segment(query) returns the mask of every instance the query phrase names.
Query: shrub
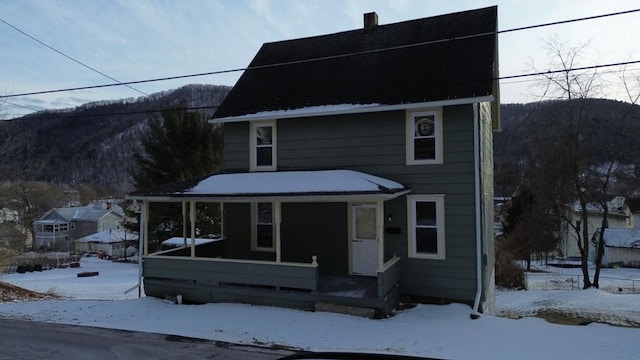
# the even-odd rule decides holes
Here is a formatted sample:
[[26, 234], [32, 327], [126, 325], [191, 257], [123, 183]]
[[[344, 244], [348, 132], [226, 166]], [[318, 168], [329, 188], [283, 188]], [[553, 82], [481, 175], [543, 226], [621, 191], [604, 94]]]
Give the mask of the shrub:
[[497, 286], [512, 289], [525, 289], [524, 278], [524, 269], [519, 266], [515, 261], [513, 253], [507, 250], [504, 244], [504, 238], [498, 238], [496, 241], [496, 252], [495, 275], [495, 281]]

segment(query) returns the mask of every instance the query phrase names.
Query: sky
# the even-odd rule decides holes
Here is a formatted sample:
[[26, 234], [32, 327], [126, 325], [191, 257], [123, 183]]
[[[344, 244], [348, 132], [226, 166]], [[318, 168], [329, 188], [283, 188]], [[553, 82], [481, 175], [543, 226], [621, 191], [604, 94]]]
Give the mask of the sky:
[[[316, 351], [376, 352], [453, 359], [578, 359], [582, 360], [621, 359], [637, 359], [640, 348], [640, 328], [617, 326], [594, 323], [584, 326], [551, 324], [542, 319], [529, 317], [540, 309], [555, 309], [576, 314], [597, 317], [622, 325], [627, 321], [640, 325], [640, 295], [637, 291], [640, 275], [639, 269], [603, 269], [601, 283], [605, 285], [614, 278], [635, 279], [636, 294], [629, 293], [633, 283], [627, 279], [624, 293], [611, 293], [596, 289], [573, 290], [496, 291], [496, 308], [519, 320], [483, 314], [478, 320], [470, 320], [471, 307], [461, 304], [439, 305], [422, 305], [399, 311], [387, 319], [376, 320], [343, 314], [303, 311], [272, 307], [225, 303], [196, 305], [179, 305], [165, 300], [148, 297], [137, 298], [137, 290], [125, 295], [124, 291], [137, 283], [137, 265], [111, 262], [93, 257], [83, 257], [80, 268], [57, 269], [23, 274], [14, 273], [0, 276], [0, 280], [40, 292], [52, 290], [66, 299], [56, 300], [0, 303], [0, 318], [20, 319], [157, 333], [276, 348], [283, 347]], [[580, 269], [547, 268], [541, 270], [551, 271], [556, 284], [567, 283]], [[99, 275], [94, 277], [77, 278], [76, 273], [95, 270]]]
[[[0, 8], [0, 96], [11, 96], [0, 99], [0, 116], [13, 117], [40, 109], [69, 108], [93, 101], [132, 98], [176, 88], [189, 83], [198, 83], [233, 86], [241, 71], [225, 71], [245, 68], [263, 43], [332, 33], [362, 28], [364, 13], [376, 11], [380, 25], [455, 12], [498, 5], [498, 29], [503, 30], [636, 9], [640, 9], [640, 0], [464, 0], [446, 1], [422, 0], [243, 0], [1, 0]], [[558, 68], [552, 63], [558, 59], [545, 50], [545, 43], [554, 37], [571, 48], [585, 45], [579, 64], [584, 66], [640, 60], [640, 44], [636, 37], [640, 30], [640, 11], [628, 14], [535, 29], [502, 33], [499, 37], [500, 77]], [[501, 103], [531, 102], [539, 100], [543, 90], [532, 78], [501, 81]], [[220, 74], [131, 85], [134, 89], [122, 86], [23, 96], [17, 94], [108, 84], [161, 78], [224, 71]], [[628, 100], [618, 85], [621, 67], [616, 67], [598, 97]], [[639, 64], [625, 68], [631, 83], [636, 84]]]

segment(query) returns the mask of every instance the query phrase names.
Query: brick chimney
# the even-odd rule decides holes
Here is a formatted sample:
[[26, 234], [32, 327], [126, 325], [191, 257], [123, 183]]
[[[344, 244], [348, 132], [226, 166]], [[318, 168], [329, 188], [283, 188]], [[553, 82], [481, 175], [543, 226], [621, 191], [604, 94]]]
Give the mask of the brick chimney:
[[369, 13], [365, 13], [364, 16], [364, 30], [371, 30], [377, 28], [378, 24], [378, 16], [376, 12], [371, 12]]

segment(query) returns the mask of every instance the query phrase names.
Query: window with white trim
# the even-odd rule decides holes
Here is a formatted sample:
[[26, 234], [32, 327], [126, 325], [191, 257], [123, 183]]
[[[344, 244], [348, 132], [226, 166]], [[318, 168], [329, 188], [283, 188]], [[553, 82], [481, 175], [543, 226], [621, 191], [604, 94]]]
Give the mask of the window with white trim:
[[275, 121], [271, 121], [267, 122], [257, 122], [251, 123], [251, 153], [250, 166], [251, 170], [276, 170], [276, 164], [277, 155], [276, 150], [276, 125]]
[[429, 259], [445, 259], [444, 212], [444, 195], [413, 195], [407, 197], [408, 209], [409, 257]]
[[254, 226], [252, 240], [252, 249], [258, 251], [275, 251], [274, 239], [273, 208], [273, 203], [263, 202], [265, 203], [258, 203], [252, 204], [253, 218]]
[[407, 165], [434, 164], [440, 164], [443, 162], [442, 149], [442, 122], [440, 110], [423, 111], [407, 112], [406, 125], [406, 157]]

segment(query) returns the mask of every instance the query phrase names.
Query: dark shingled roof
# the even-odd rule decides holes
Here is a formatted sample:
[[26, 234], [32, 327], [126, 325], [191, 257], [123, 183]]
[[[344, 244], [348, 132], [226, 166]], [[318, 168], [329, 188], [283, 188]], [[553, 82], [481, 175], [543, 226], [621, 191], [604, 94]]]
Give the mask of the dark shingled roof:
[[215, 118], [239, 116], [261, 112], [296, 109], [313, 106], [351, 104], [370, 104], [393, 105], [478, 97], [494, 94], [494, 79], [497, 73], [496, 45], [497, 29], [497, 6], [379, 26], [369, 30], [361, 29], [320, 36], [264, 44], [216, 113]]

